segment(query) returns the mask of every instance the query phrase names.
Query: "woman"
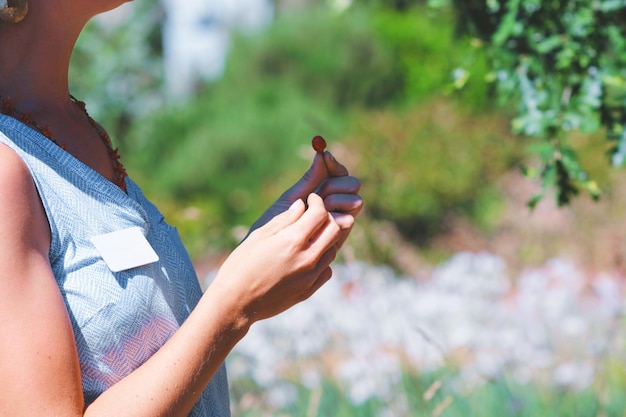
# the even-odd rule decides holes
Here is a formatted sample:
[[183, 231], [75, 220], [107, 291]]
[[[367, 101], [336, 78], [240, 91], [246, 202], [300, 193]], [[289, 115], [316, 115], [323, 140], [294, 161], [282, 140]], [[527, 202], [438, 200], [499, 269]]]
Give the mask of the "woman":
[[345, 240], [363, 203], [357, 193], [360, 185], [329, 153], [317, 154], [307, 174], [277, 200], [253, 226], [246, 240], [225, 260], [211, 286], [202, 294], [189, 260], [177, 236], [125, 172], [103, 129], [87, 115], [84, 105], [70, 96], [67, 77], [70, 56], [77, 37], [88, 20], [97, 14], [117, 7], [121, 0], [28, 0], [0, 1], [0, 279], [0, 416], [229, 416], [224, 359], [254, 322], [270, 317], [309, 297], [331, 277], [330, 263]]

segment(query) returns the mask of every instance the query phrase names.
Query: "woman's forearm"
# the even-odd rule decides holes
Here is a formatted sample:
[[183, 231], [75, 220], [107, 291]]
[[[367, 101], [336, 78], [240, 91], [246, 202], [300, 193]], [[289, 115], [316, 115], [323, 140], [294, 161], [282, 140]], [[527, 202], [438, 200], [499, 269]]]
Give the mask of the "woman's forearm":
[[233, 310], [227, 296], [217, 288], [209, 288], [198, 305], [181, 327], [163, 347], [145, 363], [125, 378], [106, 391], [85, 410], [85, 416], [148, 417], [186, 417], [189, 413], [207, 385], [238, 341], [247, 333], [250, 324], [244, 319], [233, 315]]

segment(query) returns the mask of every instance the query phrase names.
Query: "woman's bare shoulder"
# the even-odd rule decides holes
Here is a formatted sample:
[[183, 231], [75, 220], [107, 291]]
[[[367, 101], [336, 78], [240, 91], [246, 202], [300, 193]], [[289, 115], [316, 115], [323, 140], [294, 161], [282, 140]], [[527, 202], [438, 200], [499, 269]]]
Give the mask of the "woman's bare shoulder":
[[49, 228], [46, 216], [29, 169], [17, 153], [7, 146], [0, 143], [0, 249], [12, 251], [10, 246], [16, 246], [20, 244], [29, 245], [31, 250], [33, 249], [47, 252], [50, 240]]

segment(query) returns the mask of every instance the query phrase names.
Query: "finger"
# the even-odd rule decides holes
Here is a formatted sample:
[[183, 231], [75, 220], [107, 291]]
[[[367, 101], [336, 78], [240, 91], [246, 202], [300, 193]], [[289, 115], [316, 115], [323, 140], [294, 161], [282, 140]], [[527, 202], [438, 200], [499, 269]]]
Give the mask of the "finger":
[[331, 214], [336, 223], [339, 227], [339, 228], [343, 230], [350, 229], [354, 226], [355, 220], [354, 216], [349, 214], [343, 213], [333, 212]]
[[317, 193], [324, 198], [332, 194], [356, 194], [360, 191], [361, 185], [360, 181], [356, 177], [350, 176], [343, 176], [339, 177], [331, 177], [326, 180], [321, 187]]
[[362, 198], [358, 195], [352, 194], [332, 194], [324, 199], [324, 203], [327, 210], [331, 212], [346, 213], [355, 216], [362, 210], [363, 206], [363, 202]]
[[312, 251], [312, 253], [323, 254], [331, 248], [334, 247], [341, 236], [342, 229], [337, 223], [332, 215], [328, 212], [327, 216], [327, 220], [309, 239], [305, 248]]
[[264, 230], [271, 234], [274, 234], [283, 229], [291, 225], [299, 219], [304, 213], [305, 209], [305, 205], [302, 200], [298, 199], [289, 207], [289, 209], [277, 215], [268, 222], [263, 229]]
[[340, 228], [341, 232], [339, 237], [335, 243], [335, 247], [337, 251], [341, 248], [346, 240], [349, 236], [352, 229], [355, 223], [355, 219], [353, 215], [342, 213], [331, 213], [337, 224]]
[[310, 281], [310, 285], [306, 292], [303, 293], [299, 301], [303, 301], [309, 298], [322, 287], [325, 283], [329, 281], [332, 276], [332, 271], [331, 267], [326, 263], [322, 270], [315, 278]]
[[312, 248], [319, 253], [322, 253], [330, 247], [338, 237], [340, 229], [331, 214], [325, 208], [324, 203], [320, 196], [312, 193], [307, 200], [308, 204], [308, 208], [299, 220], [292, 226], [299, 229], [294, 233], [301, 233], [301, 236], [305, 236], [305, 244], [308, 248]]
[[328, 176], [328, 171], [325, 164], [325, 159], [321, 155], [316, 153], [311, 166], [300, 179], [281, 196], [281, 200], [292, 201], [298, 198], [304, 198], [316, 191]]
[[330, 152], [326, 151], [323, 153], [325, 165], [327, 169], [328, 175], [332, 177], [338, 177], [345, 176], [349, 174], [348, 169], [336, 160], [334, 156]]
[[351, 229], [346, 229], [348, 230], [343, 230], [339, 238], [335, 244], [335, 247], [337, 251], [339, 251], [349, 236], [351, 231]]
[[317, 277], [312, 283], [313, 292], [317, 291], [320, 287], [332, 277], [332, 270], [330, 265], [336, 258], [338, 251], [336, 245], [332, 245], [321, 255], [317, 264], [315, 268], [315, 273]]
[[[329, 281], [333, 274], [330, 266], [327, 266], [315, 282], [313, 286], [313, 293], [317, 291], [320, 288], [327, 282]], [[332, 250], [336, 253], [336, 251]]]
[[295, 236], [301, 236], [304, 243], [311, 239], [314, 234], [328, 222], [329, 212], [324, 208], [324, 203], [321, 197], [314, 193], [312, 193], [307, 197], [306, 209], [299, 219], [293, 223], [290, 227], [289, 233], [291, 233]]
[[329, 281], [333, 274], [330, 264], [335, 260], [337, 253], [337, 249], [333, 246], [328, 250], [320, 260], [319, 265], [323, 268], [321, 272], [316, 279], [312, 284], [311, 290], [312, 290], [311, 294], [315, 293], [319, 288]]

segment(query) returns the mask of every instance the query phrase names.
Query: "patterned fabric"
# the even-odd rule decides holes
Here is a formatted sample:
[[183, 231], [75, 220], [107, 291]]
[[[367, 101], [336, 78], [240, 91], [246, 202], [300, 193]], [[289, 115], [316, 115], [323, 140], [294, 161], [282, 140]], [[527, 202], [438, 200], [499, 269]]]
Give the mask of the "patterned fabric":
[[[127, 177], [128, 194], [40, 134], [12, 118], [0, 115], [0, 142], [9, 146], [25, 161], [34, 179], [50, 225], [51, 235], [50, 262], [72, 323], [80, 360], [84, 395], [87, 405], [109, 387], [130, 373], [154, 354], [179, 327], [197, 303], [202, 294], [196, 274], [175, 228], [168, 225], [157, 208], [146, 199], [137, 185]], [[159, 257], [159, 262], [116, 273], [111, 272], [90, 241], [91, 237], [135, 226], [139, 226]], [[225, 369], [223, 364], [191, 413], [190, 417], [221, 417], [230, 415], [228, 390]]]

